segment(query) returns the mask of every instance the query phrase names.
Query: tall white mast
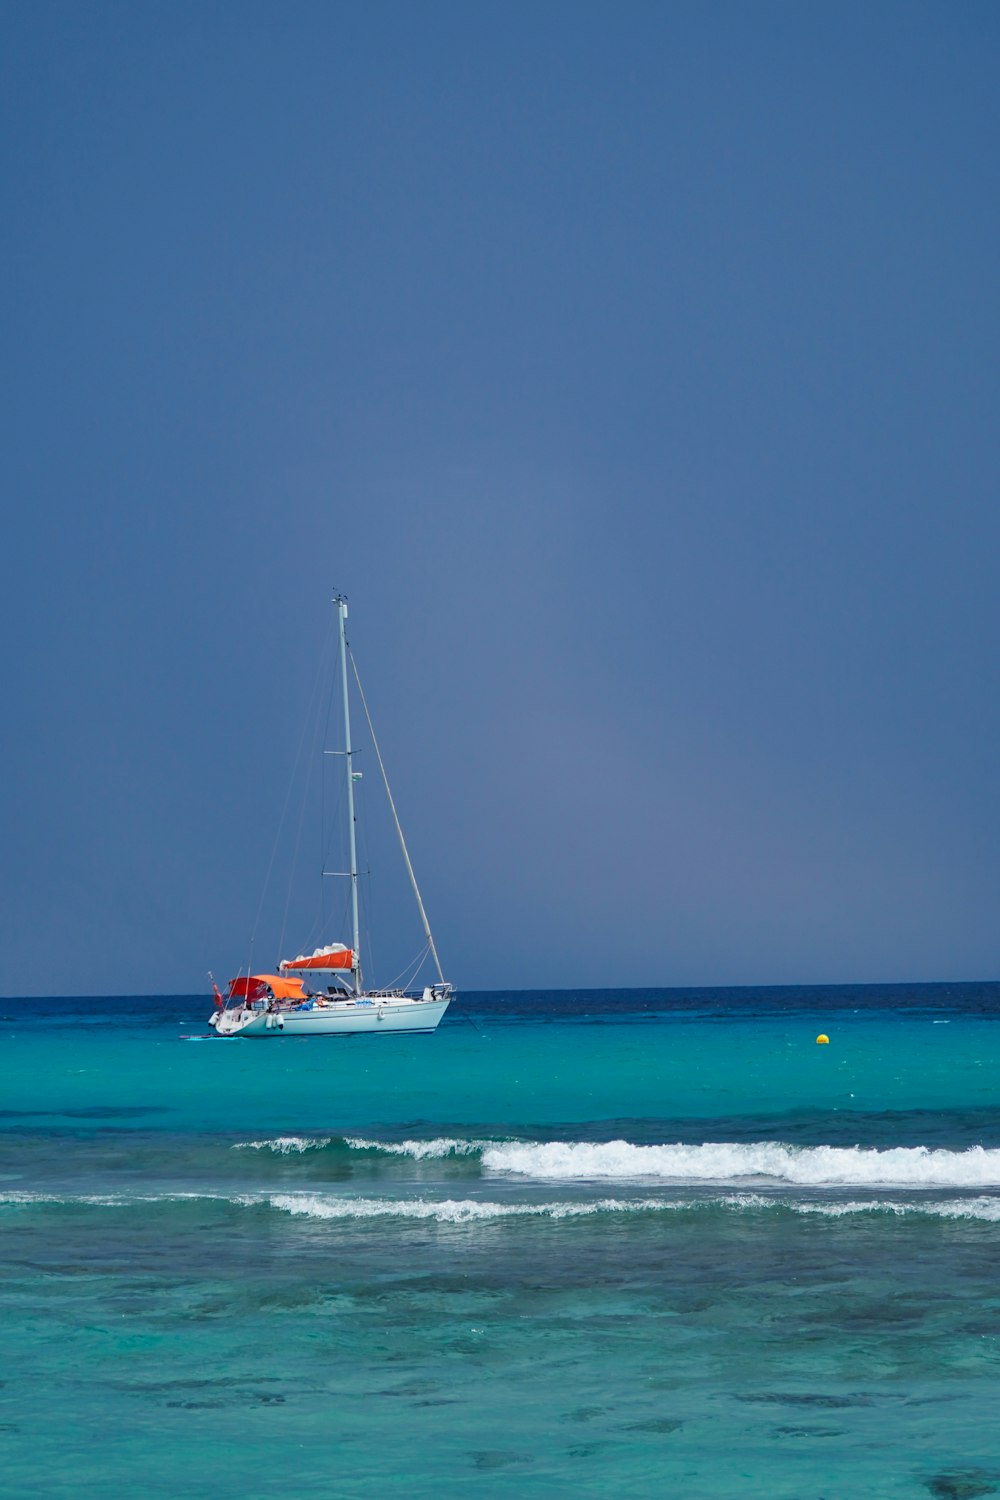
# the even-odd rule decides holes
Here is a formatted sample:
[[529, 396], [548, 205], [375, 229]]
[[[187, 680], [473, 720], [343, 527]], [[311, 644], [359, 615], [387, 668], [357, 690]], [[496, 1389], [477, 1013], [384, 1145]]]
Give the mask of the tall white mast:
[[338, 595], [333, 598], [338, 610], [339, 624], [339, 646], [343, 701], [349, 840], [352, 922], [352, 945], [357, 966], [352, 970], [355, 993], [360, 993], [361, 987], [357, 852], [356, 847], [356, 823], [354, 797], [353, 753], [351, 741], [347, 662], [346, 621], [348, 612], [347, 601], [344, 596]]

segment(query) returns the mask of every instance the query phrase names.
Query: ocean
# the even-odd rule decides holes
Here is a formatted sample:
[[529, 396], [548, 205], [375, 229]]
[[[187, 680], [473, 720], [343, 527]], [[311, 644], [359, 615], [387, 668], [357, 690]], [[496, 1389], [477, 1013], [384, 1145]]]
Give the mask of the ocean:
[[271, 1500], [305, 1497], [630, 1497], [957, 1500], [1000, 1492], [1000, 984], [462, 994], [434, 1036], [218, 1041], [206, 1026], [211, 1002], [195, 996], [1, 1001], [0, 1225], [3, 1367], [0, 1371], [0, 1496], [10, 1497], [176, 1496]]

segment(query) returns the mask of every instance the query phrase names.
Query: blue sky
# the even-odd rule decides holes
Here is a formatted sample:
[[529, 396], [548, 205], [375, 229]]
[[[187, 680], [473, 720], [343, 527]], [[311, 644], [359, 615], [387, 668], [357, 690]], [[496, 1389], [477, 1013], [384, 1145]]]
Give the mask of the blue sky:
[[[0, 19], [5, 399], [0, 410], [5, 507], [2, 993], [194, 990], [244, 963], [337, 589], [350, 595], [352, 635], [449, 978], [466, 987], [763, 983], [992, 977], [1000, 949], [998, 606], [997, 10], [990, 5], [247, 3], [9, 5]], [[288, 903], [287, 947], [314, 925], [318, 836], [307, 807], [295, 881], [289, 886], [297, 811], [287, 821], [259, 918], [255, 963], [273, 962]], [[381, 978], [417, 944], [405, 895], [387, 874], [377, 898]]]

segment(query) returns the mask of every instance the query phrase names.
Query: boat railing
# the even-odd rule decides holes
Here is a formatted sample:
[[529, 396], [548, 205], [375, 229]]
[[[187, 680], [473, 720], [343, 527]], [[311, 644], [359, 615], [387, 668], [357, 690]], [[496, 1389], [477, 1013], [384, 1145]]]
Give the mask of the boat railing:
[[344, 991], [335, 993], [309, 995], [301, 999], [290, 998], [272, 999], [264, 1005], [243, 1008], [252, 1010], [265, 1009], [274, 1012], [281, 1011], [288, 1012], [306, 1008], [366, 1004], [397, 1000], [422, 1001], [438, 1001], [450, 997], [451, 991], [450, 985], [446, 992], [435, 986], [429, 994], [427, 988], [416, 990], [405, 990], [401, 988], [390, 988], [366, 990], [358, 995]]

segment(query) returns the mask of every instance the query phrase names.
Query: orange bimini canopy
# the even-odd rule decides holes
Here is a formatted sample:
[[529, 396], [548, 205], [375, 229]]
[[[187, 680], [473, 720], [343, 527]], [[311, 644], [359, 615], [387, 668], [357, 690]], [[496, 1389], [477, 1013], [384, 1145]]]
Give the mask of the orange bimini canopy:
[[229, 999], [241, 998], [251, 1001], [268, 998], [300, 1000], [305, 998], [304, 993], [303, 981], [299, 979], [289, 979], [282, 976], [264, 974], [238, 977], [229, 981]]
[[301, 955], [294, 959], [281, 961], [279, 967], [283, 974], [287, 970], [300, 971], [318, 971], [351, 970], [358, 966], [357, 956], [355, 952], [341, 944], [331, 944], [326, 947], [315, 950], [311, 956]]

